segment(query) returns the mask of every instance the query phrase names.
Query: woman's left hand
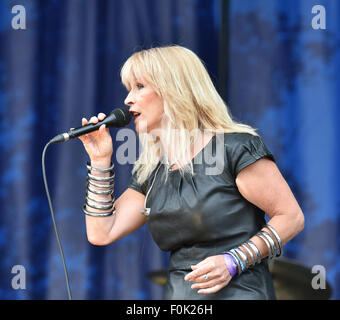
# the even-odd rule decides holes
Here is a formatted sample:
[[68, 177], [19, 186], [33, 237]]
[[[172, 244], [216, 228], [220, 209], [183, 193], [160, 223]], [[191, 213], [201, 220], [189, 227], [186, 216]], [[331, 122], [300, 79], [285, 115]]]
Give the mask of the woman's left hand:
[[214, 293], [218, 291], [224, 287], [229, 283], [232, 278], [228, 270], [223, 255], [216, 255], [215, 256], [211, 256], [205, 259], [199, 263], [191, 267], [193, 271], [186, 275], [184, 279], [187, 281], [194, 282], [194, 284], [190, 287], [193, 289], [199, 289], [197, 293], [207, 294]]

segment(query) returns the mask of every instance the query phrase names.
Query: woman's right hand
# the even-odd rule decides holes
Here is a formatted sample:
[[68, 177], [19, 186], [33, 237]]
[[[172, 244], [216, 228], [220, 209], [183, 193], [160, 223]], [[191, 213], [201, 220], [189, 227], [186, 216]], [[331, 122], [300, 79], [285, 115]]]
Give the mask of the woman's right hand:
[[[111, 163], [111, 158], [113, 151], [113, 147], [112, 140], [108, 127], [107, 129], [104, 123], [99, 129], [90, 133], [83, 135], [79, 137], [83, 144], [85, 149], [89, 156], [92, 164], [95, 163]], [[82, 126], [86, 125], [89, 123], [98, 123], [98, 121], [101, 121], [107, 116], [103, 113], [99, 113], [97, 117], [93, 116], [89, 122], [84, 117], [82, 120]]]

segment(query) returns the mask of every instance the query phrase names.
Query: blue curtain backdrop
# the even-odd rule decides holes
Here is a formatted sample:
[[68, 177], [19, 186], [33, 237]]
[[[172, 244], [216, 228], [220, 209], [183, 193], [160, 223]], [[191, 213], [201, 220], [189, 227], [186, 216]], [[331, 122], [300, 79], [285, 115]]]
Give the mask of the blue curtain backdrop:
[[[14, 1], [0, 0], [0, 144], [1, 148], [0, 187], [0, 299], [67, 299], [62, 265], [42, 179], [41, 156], [44, 145], [54, 136], [80, 124], [81, 119], [122, 106], [127, 92], [120, 82], [119, 71], [123, 63], [134, 51], [159, 45], [180, 44], [193, 50], [204, 60], [211, 76], [226, 100], [235, 118], [258, 128], [305, 213], [306, 223], [304, 231], [286, 246], [285, 256], [310, 268], [317, 264], [325, 267], [327, 279], [333, 291], [332, 299], [340, 299], [340, 268], [338, 256], [340, 241], [339, 183], [340, 176], [336, 161], [339, 151], [339, 78], [340, 46], [339, 31], [340, 3], [336, 0], [288, 0], [231, 0], [222, 13], [222, 0], [29, 0]], [[147, 279], [148, 272], [167, 268], [168, 255], [155, 245], [146, 227], [106, 247], [93, 246], [87, 242], [84, 219], [81, 209], [84, 199], [87, 156], [79, 140], [75, 140], [48, 148], [46, 159], [47, 176], [57, 223], [69, 274], [73, 299], [161, 299], [163, 288]], [[119, 165], [114, 157], [116, 164], [116, 198], [125, 191], [133, 164]], [[12, 7], [18, 3], [26, 8], [26, 30], [12, 29]], [[314, 14], [310, 11], [316, 3], [326, 8], [326, 30], [314, 30], [311, 24]], [[25, 289], [13, 289], [13, 266], [24, 266], [26, 273]], [[117, 130], [111, 130], [116, 149], [124, 142], [115, 140]], [[134, 129], [133, 122], [128, 127]]]

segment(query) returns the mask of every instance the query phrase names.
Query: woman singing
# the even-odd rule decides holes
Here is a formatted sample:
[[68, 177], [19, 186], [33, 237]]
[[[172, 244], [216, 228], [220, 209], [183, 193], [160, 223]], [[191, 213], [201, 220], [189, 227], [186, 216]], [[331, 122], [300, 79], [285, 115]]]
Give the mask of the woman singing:
[[[252, 127], [233, 121], [226, 105], [217, 92], [202, 62], [191, 50], [178, 46], [169, 46], [149, 49], [134, 53], [124, 64], [121, 71], [122, 82], [129, 91], [125, 103], [134, 117], [137, 132], [143, 147], [139, 157], [134, 166], [129, 186], [116, 201], [113, 196], [114, 170], [111, 160], [113, 145], [109, 131], [103, 124], [99, 130], [80, 137], [89, 157], [86, 201], [83, 210], [86, 215], [86, 225], [88, 240], [94, 245], [104, 245], [114, 242], [138, 229], [146, 223], [156, 244], [164, 251], [170, 251], [170, 266], [163, 299], [276, 299], [267, 261], [283, 254], [284, 245], [299, 233], [304, 228], [304, 216], [298, 203], [275, 163], [273, 156]], [[106, 117], [104, 113], [90, 119], [89, 123], [96, 123]], [[82, 119], [83, 126], [89, 122]], [[265, 213], [269, 217], [266, 224]]]

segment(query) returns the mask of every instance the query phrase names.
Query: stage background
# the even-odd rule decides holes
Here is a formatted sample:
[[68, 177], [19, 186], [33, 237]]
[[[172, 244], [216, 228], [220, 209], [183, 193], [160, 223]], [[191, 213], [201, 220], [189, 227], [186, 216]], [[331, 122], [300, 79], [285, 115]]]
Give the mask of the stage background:
[[[285, 247], [285, 256], [309, 267], [320, 265], [325, 267], [327, 279], [333, 291], [332, 299], [340, 299], [340, 261], [338, 257], [340, 242], [340, 214], [339, 209], [340, 177], [337, 162], [339, 155], [339, 82], [340, 44], [339, 33], [340, 3], [336, 0], [244, 0], [240, 1], [200, 0], [23, 0], [19, 1], [1, 0], [0, 5], [0, 202], [0, 299], [67, 299], [63, 270], [42, 179], [41, 156], [44, 145], [54, 136], [80, 124], [81, 119], [122, 106], [127, 92], [120, 82], [119, 71], [123, 63], [134, 51], [159, 45], [176, 44], [185, 46], [196, 52], [206, 64], [212, 78], [235, 118], [255, 126], [274, 155], [278, 165], [304, 211], [306, 221], [304, 231]], [[168, 268], [168, 253], [158, 250], [146, 227], [107, 247], [93, 246], [87, 242], [84, 219], [81, 209], [84, 199], [87, 156], [78, 139], [48, 148], [46, 159], [47, 175], [57, 223], [69, 273], [73, 299], [162, 299], [162, 288], [147, 278], [148, 272]], [[116, 164], [116, 198], [124, 191], [129, 180], [132, 164], [120, 165]], [[18, 3], [26, 8], [26, 30], [16, 30], [11, 27], [12, 7]], [[313, 18], [312, 7], [318, 3], [326, 8], [326, 30], [313, 30], [311, 23]], [[26, 271], [26, 288], [15, 290], [12, 286], [12, 267], [22, 265]], [[115, 149], [124, 142], [115, 141]], [[111, 130], [114, 139], [117, 131]]]

